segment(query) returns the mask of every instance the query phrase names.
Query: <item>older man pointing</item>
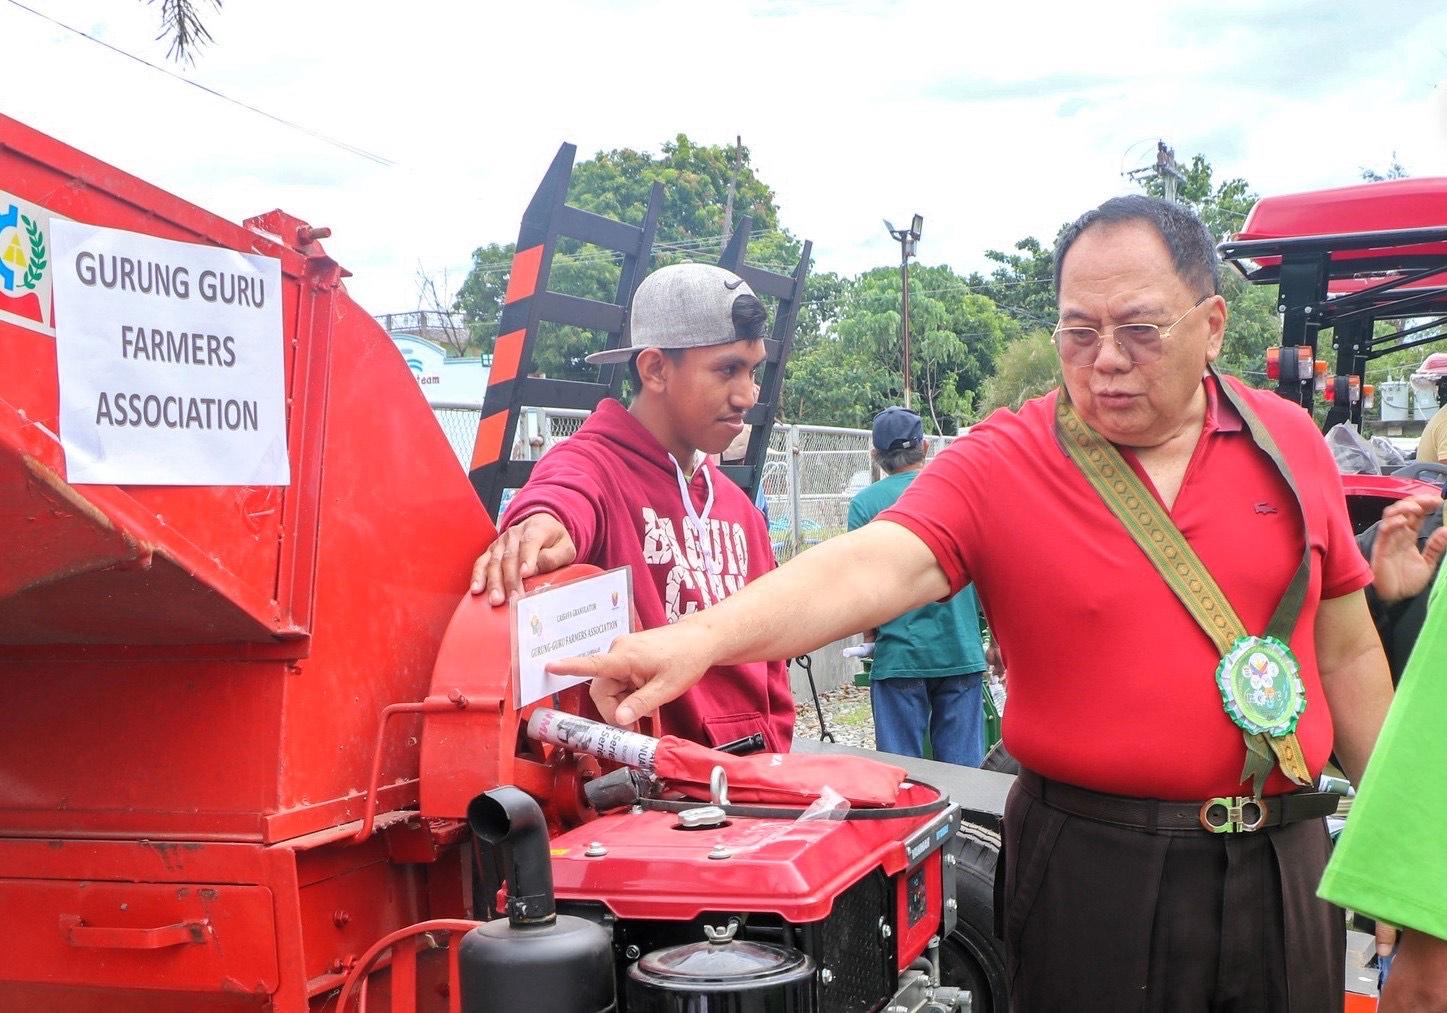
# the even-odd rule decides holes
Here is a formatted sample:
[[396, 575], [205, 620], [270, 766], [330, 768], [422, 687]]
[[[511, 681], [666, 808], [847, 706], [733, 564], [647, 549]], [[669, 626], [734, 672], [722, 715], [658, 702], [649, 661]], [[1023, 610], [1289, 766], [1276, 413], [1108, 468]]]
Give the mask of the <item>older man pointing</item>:
[[606, 715], [625, 723], [682, 693], [713, 664], [794, 655], [976, 584], [1011, 666], [1011, 700], [1003, 735], [1023, 767], [1006, 807], [1000, 920], [1015, 1009], [1321, 1011], [1342, 1003], [1343, 924], [1314, 893], [1329, 851], [1322, 815], [1334, 806], [1310, 787], [1333, 748], [1353, 779], [1362, 771], [1392, 695], [1386, 665], [1362, 595], [1372, 573], [1355, 545], [1333, 459], [1307, 414], [1291, 403], [1214, 373], [1227, 319], [1212, 240], [1191, 211], [1139, 195], [1114, 199], [1083, 216], [1061, 236], [1055, 256], [1063, 387], [1012, 412], [998, 412], [944, 452], [876, 522], [811, 550], [713, 609], [676, 624], [619, 640], [607, 656], [566, 663], [560, 670], [595, 675], [593, 694]]

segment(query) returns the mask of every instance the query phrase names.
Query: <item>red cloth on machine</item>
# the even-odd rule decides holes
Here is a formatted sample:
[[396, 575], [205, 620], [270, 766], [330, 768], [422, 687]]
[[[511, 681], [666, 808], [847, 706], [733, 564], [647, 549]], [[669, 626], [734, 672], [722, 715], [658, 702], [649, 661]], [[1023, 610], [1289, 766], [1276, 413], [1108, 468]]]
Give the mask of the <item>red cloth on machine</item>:
[[761, 753], [742, 756], [724, 753], [675, 736], [663, 736], [655, 754], [655, 774], [690, 797], [709, 798], [711, 773], [715, 767], [722, 767], [727, 775], [729, 799], [733, 802], [788, 805], [806, 805], [817, 799], [827, 785], [857, 807], [881, 807], [893, 805], [907, 776], [905, 769], [861, 756], [788, 753]]

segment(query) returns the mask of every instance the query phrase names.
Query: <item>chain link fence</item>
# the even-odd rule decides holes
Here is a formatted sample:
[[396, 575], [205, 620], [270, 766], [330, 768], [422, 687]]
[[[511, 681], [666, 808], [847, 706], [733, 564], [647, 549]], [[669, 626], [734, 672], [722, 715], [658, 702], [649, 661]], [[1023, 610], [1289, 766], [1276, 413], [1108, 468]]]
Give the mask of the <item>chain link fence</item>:
[[[846, 530], [849, 504], [854, 495], [880, 476], [870, 460], [870, 434], [869, 430], [800, 425], [775, 425], [764, 465], [762, 488], [775, 556], [781, 561]], [[536, 460], [559, 441], [577, 431], [588, 413], [583, 411], [524, 409], [511, 455], [514, 460]], [[464, 469], [471, 459], [480, 411], [474, 404], [433, 404], [434, 414]], [[928, 458], [947, 446], [955, 437], [926, 437]]]
[[[577, 431], [589, 413], [585, 411], [563, 410], [544, 411], [540, 409], [525, 408], [519, 423], [511, 457], [515, 460], [537, 460], [555, 443]], [[471, 461], [481, 410], [476, 404], [450, 403], [432, 403], [433, 414], [463, 469], [467, 469]]]
[[[882, 476], [870, 459], [871, 439], [870, 430], [800, 425], [774, 426], [762, 479], [775, 555], [781, 561], [846, 530], [849, 506], [854, 495]], [[926, 437], [927, 460], [950, 443], [955, 437]]]

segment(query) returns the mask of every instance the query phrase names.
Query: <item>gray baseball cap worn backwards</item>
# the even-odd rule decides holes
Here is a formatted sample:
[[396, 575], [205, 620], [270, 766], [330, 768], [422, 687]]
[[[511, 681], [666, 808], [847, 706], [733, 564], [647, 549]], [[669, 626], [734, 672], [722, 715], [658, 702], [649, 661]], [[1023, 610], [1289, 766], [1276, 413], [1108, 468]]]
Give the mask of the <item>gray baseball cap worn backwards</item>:
[[760, 336], [737, 334], [732, 315], [734, 302], [741, 296], [754, 296], [748, 284], [731, 272], [715, 265], [693, 263], [664, 266], [646, 277], [635, 292], [630, 312], [626, 346], [587, 355], [586, 361], [591, 364], [625, 363], [642, 348], [679, 349], [712, 346]]

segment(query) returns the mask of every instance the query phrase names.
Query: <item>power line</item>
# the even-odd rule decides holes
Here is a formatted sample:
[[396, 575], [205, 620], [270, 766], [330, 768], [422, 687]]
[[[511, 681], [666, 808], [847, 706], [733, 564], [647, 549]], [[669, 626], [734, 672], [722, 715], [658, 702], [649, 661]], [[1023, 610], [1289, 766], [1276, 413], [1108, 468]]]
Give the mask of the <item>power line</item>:
[[261, 116], [281, 125], [301, 132], [332, 146], [384, 166], [391, 167], [396, 164], [390, 159], [271, 113], [238, 99], [233, 98], [213, 88], [156, 64], [58, 20], [17, 0], [6, 0], [10, 4], [51, 24], [149, 68], [189, 85], [224, 101]]

